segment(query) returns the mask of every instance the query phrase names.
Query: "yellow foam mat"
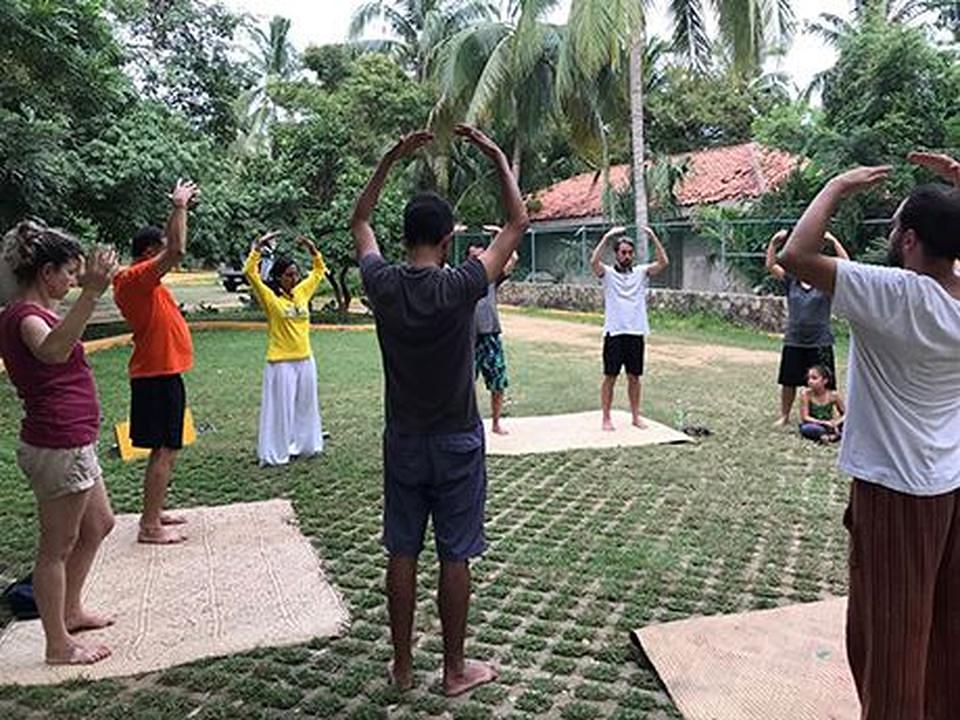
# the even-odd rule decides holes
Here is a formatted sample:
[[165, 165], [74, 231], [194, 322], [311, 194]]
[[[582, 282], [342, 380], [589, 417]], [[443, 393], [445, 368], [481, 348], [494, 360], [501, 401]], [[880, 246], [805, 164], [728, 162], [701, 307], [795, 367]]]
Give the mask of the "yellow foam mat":
[[[130, 425], [128, 420], [115, 424], [115, 435], [121, 459], [125, 461], [149, 457], [150, 450], [133, 446], [130, 436]], [[196, 440], [196, 431], [191, 411], [186, 407], [184, 415], [184, 423], [182, 435], [183, 446], [192, 445]]]

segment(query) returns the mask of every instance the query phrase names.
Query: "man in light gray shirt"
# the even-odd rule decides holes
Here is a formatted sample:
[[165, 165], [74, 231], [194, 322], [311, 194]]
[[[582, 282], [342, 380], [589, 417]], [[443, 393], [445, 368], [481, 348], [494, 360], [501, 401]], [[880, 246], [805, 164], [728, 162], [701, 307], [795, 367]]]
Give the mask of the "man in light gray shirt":
[[[830, 180], [807, 209], [778, 259], [786, 271], [834, 296], [833, 311], [850, 322], [851, 334], [846, 421], [838, 466], [854, 478], [844, 522], [850, 534], [847, 655], [862, 707], [861, 720], [954, 719], [960, 707], [960, 505], [960, 278], [954, 264], [960, 257], [960, 187], [933, 184], [917, 187], [897, 208], [889, 241], [890, 267], [876, 267], [829, 257], [819, 253], [824, 230], [842, 200], [888, 178], [890, 167], [855, 168]], [[941, 155], [914, 152], [908, 158], [960, 186], [960, 163]]]
[[[505, 266], [502, 275], [494, 282], [489, 283], [486, 294], [476, 303], [475, 314], [476, 342], [475, 347], [475, 373], [483, 376], [485, 385], [491, 396], [491, 432], [502, 435], [509, 434], [501, 422], [505, 390], [508, 386], [508, 380], [504, 349], [501, 339], [501, 328], [497, 308], [497, 289], [509, 276], [519, 259], [515, 251]], [[471, 245], [468, 249], [468, 257], [478, 257], [484, 250], [483, 245]], [[487, 225], [483, 229], [495, 236], [502, 229], [497, 226]]]

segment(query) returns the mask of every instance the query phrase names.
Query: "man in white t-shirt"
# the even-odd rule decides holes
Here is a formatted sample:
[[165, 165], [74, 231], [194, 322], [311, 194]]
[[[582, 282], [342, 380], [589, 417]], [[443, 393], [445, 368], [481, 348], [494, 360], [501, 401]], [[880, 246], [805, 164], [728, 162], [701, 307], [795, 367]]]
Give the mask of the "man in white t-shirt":
[[[657, 274], [667, 267], [669, 260], [662, 243], [650, 227], [643, 228], [655, 247], [654, 263], [634, 265], [635, 248], [633, 242], [624, 236], [626, 228], [617, 226], [605, 233], [591, 255], [591, 266], [597, 277], [601, 278], [604, 292], [604, 315], [603, 378], [601, 390], [602, 424], [604, 430], [614, 431], [610, 415], [615, 384], [622, 368], [626, 369], [633, 426], [646, 428], [640, 413], [641, 401], [641, 379], [644, 367], [645, 336], [648, 332], [646, 301], [647, 278]], [[611, 266], [602, 262], [603, 251], [610, 240], [614, 240], [615, 265]]]
[[890, 167], [857, 168], [830, 180], [805, 212], [778, 259], [789, 273], [833, 295], [833, 312], [849, 321], [852, 335], [848, 373], [848, 408], [838, 466], [854, 478], [844, 522], [850, 533], [850, 558], [847, 645], [848, 658], [862, 706], [862, 720], [956, 718], [960, 712], [960, 400], [960, 278], [953, 265], [960, 256], [960, 163], [940, 154], [912, 153], [908, 159], [931, 169], [959, 187], [935, 184], [917, 187], [896, 211], [889, 240], [890, 267], [874, 267], [821, 255], [822, 234], [841, 200], [887, 178]]

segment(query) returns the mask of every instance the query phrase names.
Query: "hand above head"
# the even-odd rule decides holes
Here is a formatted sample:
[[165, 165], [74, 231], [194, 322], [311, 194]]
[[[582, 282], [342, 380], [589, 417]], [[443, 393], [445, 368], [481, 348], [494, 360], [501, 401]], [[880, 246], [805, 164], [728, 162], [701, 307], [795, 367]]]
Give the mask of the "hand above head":
[[176, 208], [186, 208], [192, 200], [198, 196], [200, 192], [196, 184], [189, 181], [184, 182], [181, 178], [177, 182], [169, 197]]
[[78, 283], [83, 290], [89, 290], [100, 296], [108, 288], [118, 267], [116, 250], [111, 247], [99, 246], [92, 250], [82, 262], [78, 280]]
[[771, 242], [775, 245], [779, 245], [785, 242], [789, 234], [787, 230], [781, 229], [775, 233], [771, 238]]
[[477, 128], [466, 124], [458, 124], [454, 129], [454, 134], [459, 137], [474, 145], [484, 154], [493, 159], [497, 159], [503, 156], [503, 152], [497, 144]]
[[838, 192], [841, 196], [845, 196], [861, 192], [887, 179], [891, 172], [891, 166], [862, 166], [847, 171], [834, 177], [828, 182], [828, 186]]
[[486, 224], [482, 226], [482, 230], [487, 233], [495, 235], [499, 233], [502, 229], [502, 227], [498, 225], [494, 224]]
[[303, 235], [298, 235], [296, 239], [300, 246], [307, 251], [313, 256], [317, 255], [319, 252], [315, 244], [307, 237]]
[[428, 131], [422, 130], [407, 134], [397, 141], [387, 154], [391, 159], [396, 160], [411, 155], [434, 140], [434, 134]]
[[945, 154], [920, 151], [914, 151], [907, 154], [907, 160], [916, 165], [923, 167], [956, 186], [960, 188], [960, 161]]
[[273, 240], [281, 235], [281, 231], [270, 231], [263, 235], [255, 241], [254, 246], [255, 249], [262, 253], [264, 250], [273, 246]]

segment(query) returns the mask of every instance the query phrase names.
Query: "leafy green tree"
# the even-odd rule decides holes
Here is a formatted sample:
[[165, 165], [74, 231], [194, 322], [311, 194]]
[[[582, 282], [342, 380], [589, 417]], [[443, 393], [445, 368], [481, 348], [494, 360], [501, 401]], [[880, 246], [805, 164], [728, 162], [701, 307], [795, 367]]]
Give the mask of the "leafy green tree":
[[[356, 10], [352, 18], [349, 31], [351, 39], [364, 49], [388, 52], [419, 81], [426, 79], [435, 54], [442, 43], [455, 34], [474, 23], [490, 19], [495, 13], [492, 3], [481, 0], [370, 0]], [[374, 40], [361, 40], [363, 34], [379, 21], [394, 37]]]
[[196, 130], [213, 135], [219, 142], [227, 143], [235, 138], [237, 127], [235, 104], [237, 97], [255, 82], [250, 69], [234, 59], [239, 33], [246, 23], [243, 17], [230, 11], [222, 2], [202, 0], [110, 0], [110, 7], [126, 38], [126, 47], [131, 63], [130, 70], [148, 98], [165, 103], [188, 117]]
[[270, 127], [277, 121], [278, 107], [271, 94], [276, 84], [290, 80], [299, 67], [295, 49], [289, 39], [290, 20], [276, 15], [269, 24], [267, 33], [257, 26], [251, 33], [256, 45], [255, 51], [248, 51], [250, 66], [257, 79], [256, 83], [238, 97], [236, 105], [240, 119], [238, 137], [235, 145], [242, 154], [270, 154]]

